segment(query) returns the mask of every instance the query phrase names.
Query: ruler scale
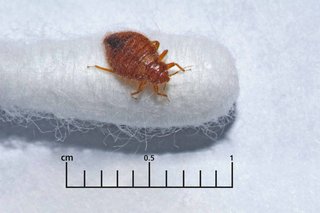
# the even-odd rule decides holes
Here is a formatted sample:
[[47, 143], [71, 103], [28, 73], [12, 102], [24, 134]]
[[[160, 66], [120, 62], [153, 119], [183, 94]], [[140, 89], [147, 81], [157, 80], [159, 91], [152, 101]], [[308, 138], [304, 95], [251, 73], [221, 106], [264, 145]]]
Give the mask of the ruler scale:
[[168, 184], [168, 170], [165, 170], [164, 179], [164, 185], [152, 185], [151, 180], [152, 175], [151, 174], [151, 163], [154, 159], [153, 156], [147, 165], [147, 170], [148, 180], [147, 185], [135, 185], [135, 172], [133, 169], [131, 174], [132, 182], [131, 186], [121, 186], [119, 183], [119, 170], [116, 170], [115, 177], [115, 186], [103, 186], [103, 170], [100, 170], [100, 185], [86, 185], [86, 170], [83, 170], [83, 185], [70, 185], [68, 178], [69, 175], [68, 168], [69, 167], [68, 162], [73, 161], [73, 156], [69, 155], [64, 155], [60, 157], [62, 161], [65, 161], [65, 188], [114, 188], [112, 189], [119, 188], [232, 188], [234, 187], [233, 176], [234, 176], [233, 169], [233, 155], [231, 155], [230, 170], [230, 185], [218, 185], [218, 171], [214, 169], [214, 185], [204, 185], [202, 181], [202, 170], [199, 170], [199, 180], [198, 185], [186, 185], [185, 180], [185, 170], [182, 170], [182, 181], [181, 185], [176, 186], [172, 186]]

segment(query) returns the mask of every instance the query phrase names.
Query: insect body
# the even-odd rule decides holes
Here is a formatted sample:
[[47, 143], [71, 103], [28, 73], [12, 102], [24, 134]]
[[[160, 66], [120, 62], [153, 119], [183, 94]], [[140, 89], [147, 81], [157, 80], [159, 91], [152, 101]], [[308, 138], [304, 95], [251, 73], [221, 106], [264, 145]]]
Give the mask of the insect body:
[[[166, 94], [159, 92], [159, 85], [168, 82], [172, 76], [180, 71], [184, 71], [186, 70], [176, 63], [172, 62], [167, 64], [162, 61], [168, 52], [168, 50], [165, 50], [159, 55], [157, 51], [160, 44], [158, 41], [151, 41], [145, 36], [136, 32], [127, 31], [125, 32], [120, 32], [107, 35], [104, 40], [103, 43], [105, 47], [107, 59], [111, 69], [95, 65], [96, 68], [106, 71], [112, 72], [125, 78], [132, 79], [139, 81], [139, 85], [137, 91], [130, 93], [133, 96], [143, 91], [146, 84], [149, 83], [153, 84], [153, 88], [157, 95], [168, 97]], [[173, 73], [169, 74], [168, 70], [173, 66], [177, 66], [180, 70]]]

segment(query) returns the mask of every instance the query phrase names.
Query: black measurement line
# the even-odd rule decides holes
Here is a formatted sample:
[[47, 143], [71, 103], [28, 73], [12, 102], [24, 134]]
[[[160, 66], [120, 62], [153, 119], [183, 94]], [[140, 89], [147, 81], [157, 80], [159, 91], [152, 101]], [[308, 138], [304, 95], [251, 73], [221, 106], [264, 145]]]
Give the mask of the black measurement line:
[[86, 187], [86, 171], [84, 169], [83, 174], [83, 186]]
[[165, 170], [165, 187], [168, 187], [168, 172], [169, 171]]
[[234, 188], [230, 186], [216, 186], [218, 187], [212, 186], [200, 186], [202, 187], [196, 186], [184, 186], [186, 187], [180, 186], [150, 186], [152, 187], [146, 186], [133, 186], [135, 187], [129, 186], [106, 186], [100, 187], [102, 186], [85, 186], [87, 187], [79, 186], [69, 186], [66, 188], [218, 188], [216, 189], [223, 188]]
[[68, 188], [68, 162], [66, 162], [65, 165], [65, 187]]
[[185, 170], [183, 170], [182, 173], [182, 186], [185, 187]]
[[233, 162], [231, 162], [231, 188], [233, 188]]
[[100, 173], [100, 186], [103, 187], [103, 170], [101, 170]]
[[116, 170], [116, 187], [119, 187], [119, 172], [120, 171]]
[[168, 170], [165, 170], [165, 185], [163, 186], [152, 186], [151, 183], [151, 164], [152, 163], [148, 162], [148, 185], [146, 186], [135, 186], [134, 179], [134, 170], [132, 170], [132, 186], [119, 186], [119, 170], [116, 170], [116, 186], [103, 186], [103, 170], [100, 170], [100, 186], [87, 186], [86, 181], [86, 170], [83, 170], [83, 185], [78, 186], [74, 185], [75, 186], [69, 186], [68, 183], [68, 162], [65, 162], [65, 187], [68, 188], [233, 188], [234, 186], [234, 170], [233, 162], [231, 159], [231, 175], [230, 173], [231, 185], [229, 186], [218, 186], [218, 172], [219, 171], [215, 170], [215, 182], [214, 186], [209, 185], [205, 186], [202, 185], [202, 170], [199, 170], [199, 185], [197, 186], [186, 186], [185, 183], [185, 170], [182, 171], [182, 185], [178, 186], [168, 186]]
[[150, 169], [151, 165], [151, 162], [148, 162], [148, 185], [150, 188], [151, 184], [151, 167]]
[[132, 170], [132, 187], [134, 187], [134, 170]]
[[215, 187], [217, 187], [217, 170], [215, 170]]

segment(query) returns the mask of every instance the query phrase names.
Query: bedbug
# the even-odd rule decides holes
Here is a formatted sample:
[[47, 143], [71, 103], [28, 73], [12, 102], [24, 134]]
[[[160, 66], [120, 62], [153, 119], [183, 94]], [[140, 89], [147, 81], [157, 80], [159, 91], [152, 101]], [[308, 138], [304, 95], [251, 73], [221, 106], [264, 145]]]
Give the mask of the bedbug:
[[[180, 71], [185, 71], [185, 69], [175, 62], [168, 63], [162, 62], [168, 52], [167, 48], [159, 55], [157, 51], [160, 45], [159, 41], [151, 41], [144, 35], [140, 33], [131, 31], [125, 31], [109, 34], [104, 38], [103, 42], [106, 52], [107, 60], [111, 68], [107, 68], [96, 65], [92, 66], [99, 69], [117, 74], [125, 78], [137, 80], [139, 83], [137, 90], [131, 93], [132, 97], [143, 91], [147, 83], [152, 83], [154, 92], [158, 95], [167, 97], [167, 94], [159, 92], [159, 84], [166, 84], [170, 79], [170, 77], [176, 74]], [[178, 66], [179, 71], [169, 74], [168, 70], [174, 66]]]

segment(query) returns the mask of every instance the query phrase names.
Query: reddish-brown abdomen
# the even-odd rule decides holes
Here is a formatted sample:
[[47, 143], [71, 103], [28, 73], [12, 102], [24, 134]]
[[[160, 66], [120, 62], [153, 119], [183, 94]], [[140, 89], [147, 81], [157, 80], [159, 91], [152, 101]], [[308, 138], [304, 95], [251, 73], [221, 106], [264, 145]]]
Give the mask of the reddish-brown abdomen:
[[156, 63], [158, 63], [158, 58], [159, 56], [156, 48], [148, 38], [143, 35], [139, 33], [128, 31], [130, 32], [121, 32], [108, 35], [104, 40], [104, 44], [106, 49], [107, 59], [114, 72], [124, 77], [132, 79], [141, 80], [146, 80], [151, 73], [150, 72], [151, 67]]

